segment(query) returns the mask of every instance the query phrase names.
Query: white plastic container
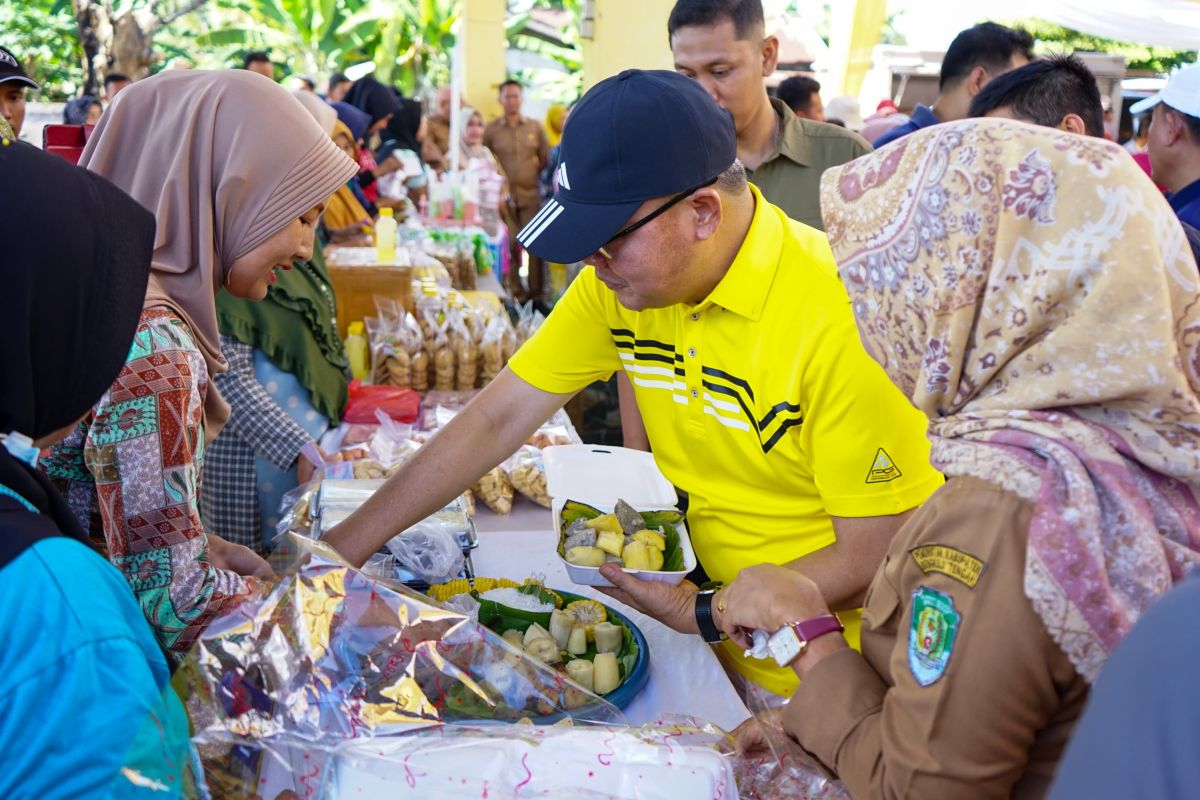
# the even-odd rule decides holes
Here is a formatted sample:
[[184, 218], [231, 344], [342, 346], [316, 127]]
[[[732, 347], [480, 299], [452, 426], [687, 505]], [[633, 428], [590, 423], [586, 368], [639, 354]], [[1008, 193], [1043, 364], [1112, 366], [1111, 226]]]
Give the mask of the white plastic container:
[[[561, 534], [561, 510], [568, 500], [584, 503], [607, 513], [613, 510], [617, 501], [623, 499], [637, 511], [655, 511], [675, 508], [678, 500], [674, 487], [657, 468], [652, 455], [643, 451], [593, 445], [549, 446], [542, 451], [546, 469], [548, 491], [551, 497], [556, 548]], [[677, 528], [684, 564], [683, 571], [623, 570], [643, 580], [678, 584], [696, 567], [697, 561], [685, 523], [680, 523]], [[569, 563], [560, 555], [569, 576], [575, 584], [606, 587], [612, 585], [596, 567], [584, 567]]]
[[401, 736], [349, 741], [336, 749], [320, 796], [338, 800], [366, 800], [502, 798], [610, 798], [614, 800], [674, 800], [698, 798], [738, 798], [732, 760], [710, 747], [677, 741], [652, 742], [636, 730], [612, 726], [566, 728], [534, 726], [499, 725], [472, 732], [454, 732], [453, 727]]

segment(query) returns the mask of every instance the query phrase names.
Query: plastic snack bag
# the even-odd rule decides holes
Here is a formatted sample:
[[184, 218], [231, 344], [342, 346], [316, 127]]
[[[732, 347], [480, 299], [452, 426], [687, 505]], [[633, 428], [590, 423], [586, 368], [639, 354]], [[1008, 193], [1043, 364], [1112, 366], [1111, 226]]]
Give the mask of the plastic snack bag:
[[444, 527], [433, 522], [422, 522], [394, 537], [386, 545], [402, 566], [427, 583], [434, 584], [456, 578], [462, 571], [465, 561], [458, 537]]
[[506, 345], [506, 337], [511, 328], [506, 316], [496, 314], [487, 324], [483, 331], [480, 346], [482, 361], [480, 381], [482, 385], [486, 386], [501, 372], [507, 362], [505, 353]]
[[477, 499], [481, 501], [493, 512], [502, 515], [511, 513], [514, 494], [514, 488], [508, 475], [502, 466], [497, 466], [484, 475], [472, 488]]
[[506, 464], [510, 480], [514, 488], [523, 495], [539, 505], [547, 508], [551, 508], [551, 499], [548, 492], [545, 466], [540, 451], [535, 447], [523, 446]]
[[475, 389], [479, 352], [473, 336], [465, 320], [465, 316], [462, 310], [455, 309], [448, 313], [447, 318], [450, 340], [453, 346], [457, 369], [456, 374], [455, 388], [459, 390]]

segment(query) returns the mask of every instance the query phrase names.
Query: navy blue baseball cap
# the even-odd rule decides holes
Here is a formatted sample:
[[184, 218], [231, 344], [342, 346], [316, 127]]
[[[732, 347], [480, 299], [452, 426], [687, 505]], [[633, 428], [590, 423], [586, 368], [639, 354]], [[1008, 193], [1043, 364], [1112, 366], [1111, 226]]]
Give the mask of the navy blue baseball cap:
[[517, 241], [535, 256], [557, 263], [573, 263], [588, 257], [608, 242], [645, 201], [689, 191], [710, 184], [737, 159], [737, 138], [731, 114], [718, 106], [697, 81], [669, 71], [627, 70], [594, 86], [571, 111], [562, 138], [555, 195], [517, 235]]
[[28, 76], [15, 56], [6, 48], [0, 46], [0, 83], [14, 82], [23, 84], [36, 90], [40, 88], [38, 84]]

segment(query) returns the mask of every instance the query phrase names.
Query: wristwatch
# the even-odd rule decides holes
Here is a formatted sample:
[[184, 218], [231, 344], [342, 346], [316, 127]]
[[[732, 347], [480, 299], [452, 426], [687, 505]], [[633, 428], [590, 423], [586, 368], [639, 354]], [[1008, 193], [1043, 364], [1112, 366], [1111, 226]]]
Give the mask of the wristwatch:
[[721, 584], [710, 584], [706, 583], [702, 589], [696, 593], [695, 610], [695, 617], [701, 638], [707, 643], [713, 644], [718, 643], [724, 639], [724, 635], [716, 626], [712, 617], [712, 601]]
[[836, 615], [828, 614], [802, 621], [788, 624], [771, 635], [767, 644], [768, 652], [780, 667], [787, 667], [803, 655], [809, 643], [818, 637], [831, 633], [844, 631], [844, 627]]

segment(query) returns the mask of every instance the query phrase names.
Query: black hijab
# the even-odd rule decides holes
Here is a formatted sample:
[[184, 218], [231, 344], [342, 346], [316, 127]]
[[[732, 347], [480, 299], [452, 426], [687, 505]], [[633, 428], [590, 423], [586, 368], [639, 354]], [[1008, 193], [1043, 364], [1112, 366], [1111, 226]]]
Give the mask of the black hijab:
[[[125, 362], [140, 315], [148, 281], [155, 231], [155, 217], [107, 180], [27, 144], [0, 142], [0, 185], [11, 190], [0, 194], [0, 242], [4, 242], [0, 299], [0, 433], [20, 433], [36, 440], [63, 428], [82, 417], [112, 383]], [[15, 457], [0, 444], [0, 483], [24, 498], [68, 536], [86, 540], [77, 520], [43, 475]], [[0, 552], [8, 538], [0, 529]]]
[[420, 158], [421, 146], [417, 138], [423, 115], [422, 103], [412, 99], [398, 98], [399, 109], [388, 122], [381, 136], [384, 141], [384, 146], [388, 152], [396, 150], [411, 150]]
[[364, 112], [370, 116], [372, 125], [388, 116], [398, 113], [401, 105], [391, 90], [369, 75], [352, 84], [345, 98], [346, 102]]

